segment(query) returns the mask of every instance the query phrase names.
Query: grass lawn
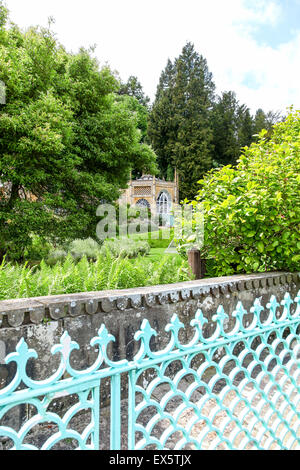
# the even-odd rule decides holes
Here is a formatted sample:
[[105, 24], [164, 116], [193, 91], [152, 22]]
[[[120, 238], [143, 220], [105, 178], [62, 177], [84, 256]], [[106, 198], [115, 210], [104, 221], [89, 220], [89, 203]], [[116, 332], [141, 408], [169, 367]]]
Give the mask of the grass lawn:
[[162, 257], [166, 256], [171, 257], [175, 257], [181, 259], [180, 255], [179, 255], [176, 253], [165, 253], [166, 248], [151, 248], [150, 252], [146, 257], [151, 259], [153, 261], [157, 261], [161, 259]]
[[176, 265], [180, 265], [184, 259], [174, 250], [173, 246], [174, 253], [166, 253], [166, 251], [172, 242], [174, 234], [174, 228], [162, 228], [158, 231], [140, 233], [136, 233], [128, 236], [129, 239], [137, 241], [147, 241], [150, 246], [150, 250], [149, 254], [145, 255], [145, 262], [151, 262], [158, 263], [164, 258], [175, 258]]
[[163, 228], [158, 231], [151, 232], [147, 233], [147, 232], [139, 234], [134, 234], [129, 237], [134, 240], [143, 240], [148, 242], [151, 248], [150, 253], [146, 255], [146, 259], [153, 261], [160, 261], [164, 256], [173, 257], [177, 257], [178, 261], [183, 259], [176, 253], [165, 253], [166, 250], [172, 242], [174, 230], [169, 228]]
[[169, 244], [172, 240], [174, 235], [174, 229], [170, 228], [162, 228], [158, 231], [148, 232], [132, 234], [128, 237], [134, 240], [146, 240], [151, 242], [155, 242], [162, 241], [168, 246], [167, 242], [169, 241]]

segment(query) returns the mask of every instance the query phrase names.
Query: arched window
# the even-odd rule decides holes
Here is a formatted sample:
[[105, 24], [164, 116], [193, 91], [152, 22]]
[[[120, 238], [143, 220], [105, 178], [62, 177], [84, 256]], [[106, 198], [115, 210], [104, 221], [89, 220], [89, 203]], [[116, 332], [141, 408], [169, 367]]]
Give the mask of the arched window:
[[150, 209], [150, 203], [145, 199], [141, 199], [137, 201], [136, 204], [137, 206], [146, 207]]
[[171, 200], [170, 196], [167, 191], [162, 191], [159, 195], [157, 199], [157, 213], [160, 214], [169, 214], [171, 206]]

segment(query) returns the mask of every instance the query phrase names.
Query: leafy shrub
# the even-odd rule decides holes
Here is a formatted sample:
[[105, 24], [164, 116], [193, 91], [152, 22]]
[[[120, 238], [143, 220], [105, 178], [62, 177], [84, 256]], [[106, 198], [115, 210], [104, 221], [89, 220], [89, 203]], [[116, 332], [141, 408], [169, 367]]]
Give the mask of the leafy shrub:
[[30, 235], [31, 243], [30, 245], [28, 242], [28, 245], [24, 252], [24, 258], [31, 261], [39, 261], [47, 257], [52, 247], [52, 245], [47, 241], [43, 238], [37, 235], [33, 234]]
[[135, 258], [140, 255], [143, 256], [149, 253], [150, 247], [147, 241], [141, 240], [134, 240], [127, 238], [119, 238], [121, 239], [110, 240], [106, 240], [103, 245], [101, 249], [101, 254], [105, 254], [107, 251], [110, 252], [113, 257], [118, 258], [120, 257], [125, 258]]
[[50, 251], [49, 255], [46, 261], [48, 265], [52, 266], [59, 262], [63, 262], [66, 258], [67, 257], [67, 253], [65, 250], [61, 249], [52, 249], [54, 250]]
[[[300, 112], [291, 110], [285, 121], [274, 126], [274, 130], [271, 140], [265, 139], [266, 131], [261, 132], [257, 143], [245, 148], [236, 168], [227, 166], [217, 171], [211, 171], [200, 183], [201, 188], [195, 201], [191, 201], [195, 208], [199, 202], [203, 202], [205, 229], [202, 257], [214, 258], [214, 275], [228, 275], [234, 273], [245, 273], [275, 270], [285, 270], [296, 271], [300, 269], [300, 121]], [[198, 235], [196, 230], [192, 238], [179, 240], [179, 246], [193, 244]]]
[[59, 262], [63, 262], [67, 257], [69, 253], [72, 256], [74, 260], [78, 261], [84, 257], [85, 257], [89, 260], [96, 260], [99, 254], [100, 250], [100, 244], [91, 238], [83, 239], [84, 240], [78, 239], [74, 240], [58, 248], [52, 249], [46, 259], [46, 263], [52, 266]]
[[75, 260], [79, 260], [85, 256], [88, 260], [96, 260], [100, 250], [100, 246], [96, 241], [91, 238], [86, 238], [88, 239], [80, 240], [82, 239], [77, 239], [71, 242], [69, 246], [69, 251], [72, 256]]
[[105, 241], [102, 246], [91, 238], [83, 240], [78, 239], [73, 241], [65, 247], [54, 249], [50, 252], [48, 258], [46, 259], [46, 263], [51, 266], [55, 265], [58, 262], [64, 262], [69, 255], [76, 261], [80, 261], [84, 256], [89, 261], [94, 261], [98, 258], [99, 254], [106, 255], [108, 251], [113, 258], [135, 258], [140, 255], [143, 256], [149, 253], [150, 247], [146, 240], [134, 240], [127, 238], [123, 238]]
[[154, 262], [151, 266], [151, 274], [150, 272], [147, 285], [154, 285], [171, 284], [177, 282], [183, 282], [191, 279], [190, 271], [187, 262], [184, 262], [182, 258], [170, 256], [164, 256], [158, 261]]

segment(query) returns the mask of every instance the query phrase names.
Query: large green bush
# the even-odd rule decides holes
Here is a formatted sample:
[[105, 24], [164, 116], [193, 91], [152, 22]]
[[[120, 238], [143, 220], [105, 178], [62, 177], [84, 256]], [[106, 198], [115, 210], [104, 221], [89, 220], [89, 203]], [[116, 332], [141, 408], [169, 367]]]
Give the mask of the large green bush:
[[147, 241], [139, 240], [133, 240], [125, 237], [118, 239], [110, 240], [106, 240], [103, 244], [101, 249], [101, 253], [105, 254], [108, 250], [112, 256], [116, 258], [120, 257], [127, 258], [135, 258], [140, 255], [144, 256], [150, 252], [150, 247]]
[[0, 179], [5, 189], [5, 194], [0, 190], [0, 261], [4, 255], [13, 260], [23, 261], [32, 249], [32, 234], [45, 238], [54, 243], [64, 243], [69, 239], [93, 237], [99, 220], [95, 210], [101, 202], [114, 203], [127, 185], [133, 168], [152, 173], [157, 171], [155, 153], [149, 145], [142, 141], [139, 115], [140, 103], [133, 97], [119, 97], [118, 92], [120, 84], [116, 74], [107, 66], [101, 67], [90, 50], [80, 49], [78, 53], [67, 52], [49, 28], [29, 28], [24, 31], [9, 22], [7, 9], [0, 0], [0, 81], [5, 84], [6, 104], [0, 104]]
[[82, 259], [85, 255], [88, 260], [96, 260], [100, 250], [100, 246], [96, 241], [91, 238], [88, 238], [84, 240], [78, 239], [76, 239], [71, 242], [69, 246], [69, 250], [72, 256], [75, 260], [79, 260]]
[[[270, 141], [266, 137], [266, 130], [260, 133], [258, 141], [249, 147], [245, 147], [237, 167], [226, 166], [219, 170], [212, 171], [200, 182], [200, 189], [196, 199], [193, 203], [197, 215], [197, 204], [202, 202], [204, 213], [204, 245], [201, 249], [203, 257], [214, 259], [213, 268], [214, 275], [228, 275], [234, 273], [244, 273], [283, 270], [296, 271], [300, 269], [300, 112], [291, 109], [285, 121], [274, 126], [274, 132]], [[191, 238], [179, 240], [180, 247], [192, 244], [197, 235], [197, 230]]]
[[100, 254], [104, 256], [108, 253], [114, 258], [135, 258], [140, 255], [143, 256], [149, 253], [150, 247], [146, 240], [133, 240], [125, 237], [118, 239], [108, 239], [103, 243], [98, 243], [94, 240], [90, 238], [81, 240], [81, 239], [74, 240], [68, 244], [63, 245], [51, 250], [46, 260], [47, 265], [53, 266], [58, 262], [64, 262], [69, 255], [77, 262], [86, 257], [88, 261], [96, 261]]
[[45, 258], [48, 265], [53, 266], [58, 262], [63, 262], [67, 257], [70, 254], [75, 261], [78, 261], [85, 257], [90, 261], [95, 261], [99, 255], [101, 246], [96, 241], [91, 238], [85, 239], [76, 239], [68, 243], [67, 242], [63, 245], [57, 246], [56, 248], [52, 247], [47, 257]]
[[24, 253], [25, 259], [29, 261], [30, 262], [37, 262], [47, 257], [53, 248], [52, 244], [46, 239], [41, 237], [35, 234], [31, 234], [30, 237], [32, 241], [30, 245], [26, 248]]

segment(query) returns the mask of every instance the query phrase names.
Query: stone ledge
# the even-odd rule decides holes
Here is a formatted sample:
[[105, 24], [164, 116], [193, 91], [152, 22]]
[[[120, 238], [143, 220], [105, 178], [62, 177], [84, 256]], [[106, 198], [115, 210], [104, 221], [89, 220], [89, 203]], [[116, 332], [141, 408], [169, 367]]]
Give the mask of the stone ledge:
[[45, 319], [56, 321], [68, 317], [74, 317], [82, 315], [93, 315], [100, 312], [108, 313], [114, 310], [124, 311], [128, 309], [137, 309], [143, 307], [151, 307], [185, 301], [191, 299], [198, 299], [202, 296], [209, 295], [217, 298], [223, 295], [249, 290], [289, 284], [293, 282], [300, 285], [300, 273], [277, 272], [239, 275], [190, 281], [174, 284], [144, 287], [122, 290], [113, 290], [31, 298], [0, 301], [0, 326], [16, 328], [24, 324], [40, 324]]

